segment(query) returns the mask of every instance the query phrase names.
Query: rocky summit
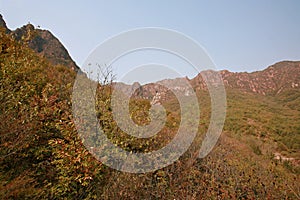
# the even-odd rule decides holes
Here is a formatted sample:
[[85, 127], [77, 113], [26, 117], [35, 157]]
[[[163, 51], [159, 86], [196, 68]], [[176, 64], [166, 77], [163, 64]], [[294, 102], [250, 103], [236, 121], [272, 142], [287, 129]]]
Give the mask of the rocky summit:
[[9, 34], [16, 40], [23, 44], [29, 45], [27, 46], [32, 49], [39, 55], [47, 59], [51, 64], [56, 65], [61, 64], [59, 65], [64, 65], [76, 71], [80, 69], [72, 59], [67, 50], [63, 45], [50, 31], [37, 28], [35, 28], [32, 24], [28, 24], [16, 29], [12, 31], [7, 27], [2, 15], [0, 15], [0, 27], [4, 28], [7, 34]]

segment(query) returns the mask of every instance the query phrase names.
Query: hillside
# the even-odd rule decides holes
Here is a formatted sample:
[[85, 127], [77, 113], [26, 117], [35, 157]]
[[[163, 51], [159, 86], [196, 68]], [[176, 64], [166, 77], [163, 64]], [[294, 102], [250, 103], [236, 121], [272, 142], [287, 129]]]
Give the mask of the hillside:
[[74, 61], [73, 61], [65, 47], [62, 44], [51, 32], [47, 30], [43, 30], [35, 28], [32, 24], [28, 24], [16, 29], [12, 31], [8, 28], [3, 18], [0, 14], [0, 27], [4, 28], [6, 32], [13, 36], [16, 41], [18, 41], [32, 49], [39, 55], [45, 58], [49, 61], [54, 65], [62, 64], [78, 72], [79, 68]]
[[[258, 71], [250, 73], [244, 72], [231, 72], [227, 70], [223, 70], [219, 72], [226, 88], [240, 91], [242, 93], [248, 93], [259, 94], [263, 96], [279, 96], [283, 93], [286, 93], [291, 90], [296, 91], [300, 91], [300, 61], [283, 61], [270, 66], [262, 71]], [[142, 86], [145, 88], [145, 92], [151, 93], [151, 96], [155, 95], [155, 90], [161, 89], [160, 90], [165, 92], [167, 91], [158, 85], [169, 83], [177, 87], [176, 89], [188, 93], [187, 89], [180, 85], [181, 80], [188, 80], [192, 86], [196, 90], [207, 90], [207, 86], [202, 77], [202, 74], [209, 73], [209, 71], [203, 71], [195, 77], [190, 80], [186, 78], [169, 79], [160, 81], [159, 80], [155, 86], [153, 83]]]
[[[194, 142], [185, 154], [176, 162], [162, 169], [147, 173], [135, 174], [121, 172], [110, 168], [97, 161], [83, 145], [76, 131], [73, 117], [71, 100], [76, 71], [63, 58], [55, 61], [46, 56], [48, 46], [54, 54], [62, 49], [51, 40], [39, 51], [34, 39], [18, 38], [0, 21], [0, 102], [0, 199], [7, 199], [297, 199], [300, 195], [300, 169], [299, 165], [300, 153], [299, 62], [284, 61], [273, 65], [260, 72], [247, 73], [221, 72], [225, 85], [227, 96], [227, 114], [223, 132], [213, 151], [203, 159], [198, 159], [199, 144], [207, 130], [211, 113], [210, 108], [210, 98], [200, 75], [189, 81], [196, 91], [201, 111], [198, 133]], [[147, 152], [162, 148], [171, 141], [178, 129], [181, 118], [178, 101], [171, 92], [154, 83], [142, 86], [136, 82], [133, 86], [127, 86], [127, 92], [137, 91], [130, 101], [130, 111], [132, 119], [139, 124], [149, 124], [149, 108], [155, 96], [162, 95], [159, 101], [167, 110], [167, 122], [161, 131], [155, 136], [148, 139], [138, 139], [128, 135], [118, 128], [112, 116], [110, 101], [111, 86], [97, 86], [96, 113], [101, 126], [112, 143], [128, 151], [137, 152]], [[19, 30], [26, 33], [37, 30], [27, 25]], [[189, 102], [189, 92], [184, 88], [178, 87], [185, 97]], [[38, 30], [37, 33], [41, 38], [48, 38], [48, 33]], [[94, 141], [100, 140], [95, 134]], [[181, 78], [174, 80], [180, 84]], [[95, 151], [103, 151], [95, 147]]]

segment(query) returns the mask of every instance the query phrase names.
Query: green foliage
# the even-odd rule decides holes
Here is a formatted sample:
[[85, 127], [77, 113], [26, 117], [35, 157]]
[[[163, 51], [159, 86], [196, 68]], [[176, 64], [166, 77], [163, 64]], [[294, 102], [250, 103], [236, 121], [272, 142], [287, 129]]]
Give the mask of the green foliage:
[[[98, 186], [102, 179], [101, 166], [87, 151], [83, 146], [76, 133], [72, 119], [70, 99], [71, 95], [73, 83], [76, 73], [64, 66], [58, 66], [54, 67], [33, 53], [33, 51], [17, 43], [7, 35], [2, 32], [0, 33], [2, 50], [0, 56], [0, 81], [0, 136], [1, 141], [0, 146], [0, 171], [1, 183], [0, 196], [5, 199], [10, 198], [27, 198], [31, 197], [40, 198], [89, 198], [91, 195], [85, 192]], [[73, 159], [76, 157], [80, 159]]]
[[[241, 93], [233, 89], [227, 89], [227, 116], [222, 136], [212, 153], [204, 159], [197, 159], [199, 147], [209, 124], [210, 114], [210, 99], [207, 91], [197, 91], [200, 106], [201, 116], [199, 123], [199, 132], [189, 150], [174, 164], [151, 173], [141, 174], [132, 174], [115, 171], [98, 162], [85, 148], [76, 131], [71, 108], [71, 99], [73, 83], [76, 75], [74, 71], [64, 66], [53, 66], [25, 46], [19, 44], [1, 30], [0, 35], [0, 199], [168, 199], [295, 199], [299, 197], [299, 167], [294, 162], [274, 160], [272, 153], [277, 151], [294, 158], [299, 158], [300, 146], [300, 117], [298, 103], [298, 93], [288, 92], [276, 97], [261, 96]], [[112, 116], [110, 101], [111, 87], [98, 85], [96, 103], [97, 116], [102, 129], [112, 143], [128, 151], [137, 152], [148, 152], [159, 149], [169, 143], [176, 134], [182, 117], [189, 117], [188, 113], [181, 116], [178, 101], [170, 95], [169, 100], [163, 104], [167, 111], [167, 120], [164, 128], [155, 136], [145, 139], [138, 139], [120, 131]], [[144, 125], [149, 123], [149, 115], [150, 101], [132, 98], [130, 102], [130, 116], [138, 124]]]

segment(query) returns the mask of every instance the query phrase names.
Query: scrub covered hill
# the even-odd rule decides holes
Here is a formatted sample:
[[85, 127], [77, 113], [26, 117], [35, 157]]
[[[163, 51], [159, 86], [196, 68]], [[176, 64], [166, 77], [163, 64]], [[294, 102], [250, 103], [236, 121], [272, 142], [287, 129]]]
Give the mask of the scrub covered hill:
[[[90, 156], [78, 138], [72, 121], [71, 106], [71, 95], [72, 87], [76, 74], [73, 70], [65, 66], [59, 65], [54, 66], [48, 61], [35, 54], [34, 51], [16, 41], [9, 35], [5, 34], [5, 30], [1, 29], [0, 38], [1, 45], [0, 58], [0, 138], [0, 195], [1, 199], [13, 199], [18, 198], [22, 199], [31, 197], [38, 198], [56, 198], [71, 194], [73, 198], [78, 198], [87, 197], [88, 186], [90, 182], [98, 180], [93, 174], [97, 174], [102, 167], [94, 158]], [[88, 177], [93, 177], [92, 181]]]
[[[227, 98], [227, 115], [222, 136], [213, 151], [204, 159], [197, 159], [198, 142], [194, 143], [188, 151], [177, 161], [168, 167], [145, 174], [133, 174], [116, 171], [100, 163], [86, 150], [77, 134], [73, 120], [71, 105], [72, 87], [77, 73], [69, 67], [60, 64], [55, 65], [18, 40], [2, 28], [0, 32], [0, 171], [0, 195], [1, 199], [131, 199], [254, 199], [299, 199], [299, 137], [300, 133], [299, 91], [295, 86], [276, 94], [264, 95], [239, 88], [226, 86]], [[160, 148], [171, 140], [178, 127], [180, 116], [178, 109], [178, 102], [171, 96], [163, 104], [167, 109], [167, 123], [159, 135], [148, 140], [139, 140], [129, 137], [118, 128], [112, 118], [109, 102], [110, 87], [98, 86], [97, 111], [100, 122], [113, 143], [129, 151], [145, 152]], [[199, 124], [199, 133], [195, 141], [201, 141], [209, 123], [210, 109], [210, 98], [206, 90], [196, 89], [201, 109], [201, 118]], [[142, 124], [147, 122], [147, 114], [151, 101], [134, 97], [130, 104], [130, 110], [134, 119]], [[289, 66], [277, 68], [289, 72]], [[283, 159], [276, 159], [275, 154]], [[239, 80], [231, 80], [235, 83]]]

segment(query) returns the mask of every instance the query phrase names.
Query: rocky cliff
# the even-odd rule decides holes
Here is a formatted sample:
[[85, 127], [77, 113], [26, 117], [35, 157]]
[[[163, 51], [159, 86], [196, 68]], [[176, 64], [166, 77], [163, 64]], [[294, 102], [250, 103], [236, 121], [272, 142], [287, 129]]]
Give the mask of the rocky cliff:
[[[293, 90], [300, 90], [300, 61], [283, 61], [270, 66], [264, 70], [250, 73], [244, 72], [231, 72], [227, 70], [219, 71], [219, 74], [223, 81], [226, 90], [237, 90], [244, 93], [251, 93], [261, 95], [279, 96], [282, 93]], [[139, 96], [146, 99], [159, 98], [162, 102], [166, 99], [170, 92], [174, 91], [186, 96], [191, 95], [191, 88], [184, 84], [187, 81], [195, 91], [200, 90], [207, 90], [207, 86], [203, 78], [203, 75], [213, 73], [213, 71], [203, 71], [191, 80], [185, 78], [167, 79], [154, 83], [147, 84], [140, 87], [138, 92], [135, 92], [135, 96]]]
[[78, 72], [79, 68], [76, 64], [72, 59], [67, 50], [59, 40], [49, 31], [36, 28], [31, 24], [24, 25], [24, 26], [13, 31], [9, 30], [3, 18], [0, 14], [0, 27], [4, 28], [8, 34], [9, 34], [13, 37], [18, 41], [26, 45], [32, 49], [39, 55], [45, 58], [50, 61], [53, 65], [64, 65]]

